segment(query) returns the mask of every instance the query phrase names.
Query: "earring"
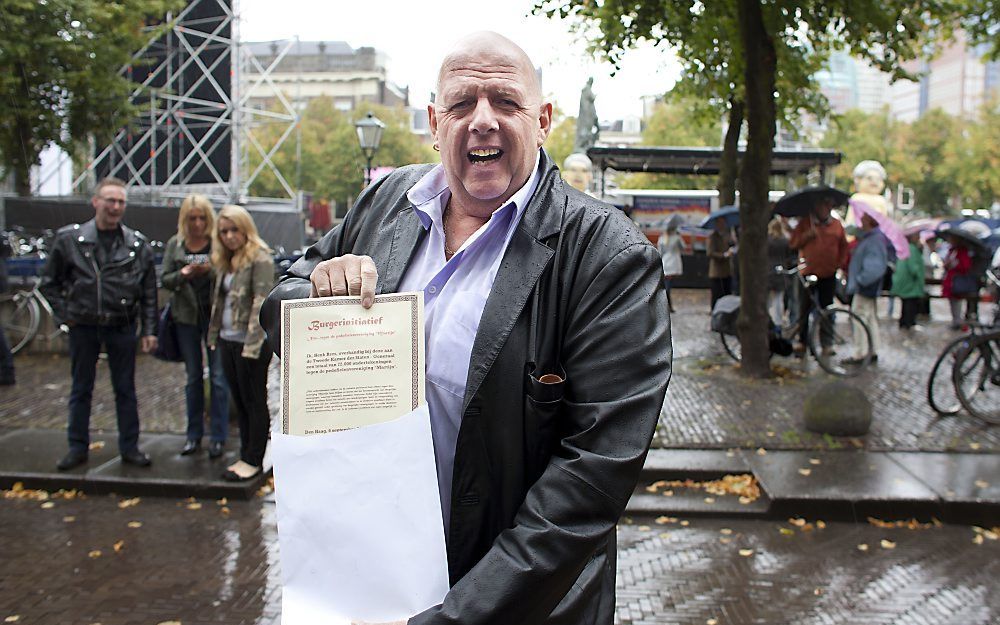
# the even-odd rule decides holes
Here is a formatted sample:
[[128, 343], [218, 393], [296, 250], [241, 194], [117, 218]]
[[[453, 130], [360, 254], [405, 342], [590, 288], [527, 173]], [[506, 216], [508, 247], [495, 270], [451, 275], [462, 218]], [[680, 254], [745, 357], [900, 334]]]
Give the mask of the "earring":
[[436, 142], [435, 142], [432, 147], [434, 151], [439, 152], [440, 152], [440, 147], [438, 143]]

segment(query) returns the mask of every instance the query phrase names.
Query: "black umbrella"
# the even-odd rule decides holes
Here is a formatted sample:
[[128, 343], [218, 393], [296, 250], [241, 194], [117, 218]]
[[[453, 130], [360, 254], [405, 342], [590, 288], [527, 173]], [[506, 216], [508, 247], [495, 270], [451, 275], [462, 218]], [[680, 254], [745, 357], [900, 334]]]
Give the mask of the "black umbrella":
[[777, 202], [773, 213], [788, 217], [803, 217], [809, 215], [820, 199], [831, 198], [834, 202], [834, 206], [847, 204], [850, 195], [836, 188], [825, 186], [815, 186], [804, 188], [786, 195]]
[[945, 223], [940, 226], [936, 232], [937, 236], [942, 238], [952, 236], [967, 244], [968, 247], [979, 253], [984, 254], [989, 251], [987, 242], [972, 232], [959, 226]]

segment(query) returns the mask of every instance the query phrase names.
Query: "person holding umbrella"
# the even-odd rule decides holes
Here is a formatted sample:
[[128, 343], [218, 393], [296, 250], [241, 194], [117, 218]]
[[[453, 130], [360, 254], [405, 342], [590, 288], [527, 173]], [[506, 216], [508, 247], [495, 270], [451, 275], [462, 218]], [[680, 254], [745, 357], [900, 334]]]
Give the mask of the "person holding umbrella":
[[[820, 305], [825, 308], [833, 304], [837, 270], [846, 263], [848, 246], [843, 225], [830, 214], [834, 206], [847, 201], [847, 193], [827, 187], [812, 187], [784, 197], [775, 205], [775, 212], [781, 215], [802, 217], [790, 236], [789, 246], [797, 251], [804, 264], [803, 275], [816, 277], [816, 281], [808, 288], [816, 293]], [[806, 296], [801, 298], [801, 321], [800, 342], [795, 347], [796, 353], [804, 353], [808, 335], [809, 315], [812, 305], [812, 297]], [[824, 353], [830, 353], [832, 340], [829, 332], [823, 332], [820, 337]]]
[[675, 312], [671, 297], [671, 280], [683, 273], [682, 251], [683, 245], [681, 238], [677, 231], [680, 224], [679, 215], [673, 215], [666, 223], [663, 232], [657, 242], [657, 248], [661, 256], [664, 278], [663, 282], [666, 290], [669, 312]]
[[[948, 299], [952, 319], [950, 327], [954, 330], [960, 329], [965, 320], [974, 320], [976, 316], [976, 300], [979, 289], [980, 268], [976, 266], [984, 264], [978, 259], [988, 257], [988, 252], [982, 242], [971, 232], [960, 226], [946, 226], [938, 231], [938, 236], [946, 240], [949, 248], [944, 258], [945, 274], [942, 284], [942, 296]], [[964, 299], [966, 303], [965, 318], [962, 317], [961, 304]]]
[[721, 297], [732, 294], [732, 275], [730, 259], [734, 253], [731, 232], [726, 219], [714, 219], [714, 229], [708, 240], [707, 247], [707, 253], [709, 260], [708, 276], [710, 281], [711, 297], [710, 309], [714, 310], [716, 303]]

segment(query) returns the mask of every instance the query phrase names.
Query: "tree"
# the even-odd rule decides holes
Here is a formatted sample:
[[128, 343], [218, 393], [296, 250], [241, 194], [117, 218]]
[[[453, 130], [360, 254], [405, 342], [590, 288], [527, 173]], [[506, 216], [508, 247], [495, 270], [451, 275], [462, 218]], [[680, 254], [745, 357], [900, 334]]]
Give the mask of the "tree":
[[19, 195], [30, 195], [30, 168], [38, 163], [42, 150], [54, 143], [70, 153], [86, 144], [92, 135], [100, 142], [109, 141], [115, 132], [133, 118], [135, 112], [127, 98], [136, 85], [124, 77], [122, 68], [133, 62], [132, 57], [155, 33], [143, 28], [184, 5], [181, 0], [45, 0], [5, 0], [0, 15], [0, 106], [0, 164], [13, 173], [15, 188]]
[[917, 207], [933, 216], [954, 213], [961, 201], [961, 191], [958, 179], [959, 171], [962, 167], [960, 155], [964, 150], [964, 138], [961, 129], [963, 121], [947, 114], [940, 109], [931, 109], [908, 127], [905, 142], [907, 154], [915, 171], [912, 175]]
[[[363, 187], [365, 162], [358, 143], [354, 122], [371, 111], [386, 124], [378, 151], [373, 162], [374, 166], [401, 166], [409, 164], [437, 161], [436, 153], [410, 131], [409, 113], [400, 108], [392, 108], [366, 102], [353, 111], [345, 112], [337, 109], [330, 97], [318, 97], [309, 101], [301, 116], [301, 156], [296, 163], [297, 147], [294, 141], [286, 141], [271, 159], [286, 177], [290, 172], [299, 171], [298, 182], [290, 181], [294, 186], [312, 193], [316, 198], [349, 204]], [[271, 171], [264, 170], [251, 187], [252, 194], [263, 196], [284, 196], [284, 191]], [[284, 128], [274, 125], [257, 130], [264, 145], [271, 145]], [[258, 156], [250, 161], [253, 168], [260, 161]]]
[[[744, 95], [749, 138], [746, 157], [740, 171], [741, 199], [740, 293], [742, 300], [739, 327], [743, 349], [742, 372], [755, 378], [770, 375], [766, 307], [766, 225], [770, 218], [767, 192], [773, 143], [780, 102], [793, 101], [811, 88], [809, 68], [835, 48], [843, 48], [897, 77], [909, 76], [901, 63], [925, 53], [925, 45], [947, 31], [963, 3], [932, 0], [918, 3], [890, 0], [874, 3], [809, 0], [796, 1], [724, 0], [708, 3], [697, 0], [634, 3], [617, 0], [595, 3], [589, 0], [548, 0], [537, 7], [552, 16], [580, 18], [595, 28], [594, 47], [612, 58], [644, 39], [676, 45], [683, 62], [696, 71], [724, 70], [709, 76], [729, 77], [735, 85], [725, 95]], [[726, 36], [735, 17], [737, 37]], [[746, 59], [741, 74], [734, 69], [739, 59]], [[722, 91], [706, 92], [717, 97]]]
[[576, 118], [572, 116], [564, 116], [558, 108], [554, 106], [553, 117], [553, 128], [545, 142], [545, 149], [554, 162], [561, 167], [566, 157], [573, 152], [576, 128]]
[[970, 207], [988, 207], [1000, 199], [1000, 99], [994, 98], [984, 104], [976, 121], [971, 124], [967, 132], [967, 151], [958, 170], [957, 178], [966, 202]]

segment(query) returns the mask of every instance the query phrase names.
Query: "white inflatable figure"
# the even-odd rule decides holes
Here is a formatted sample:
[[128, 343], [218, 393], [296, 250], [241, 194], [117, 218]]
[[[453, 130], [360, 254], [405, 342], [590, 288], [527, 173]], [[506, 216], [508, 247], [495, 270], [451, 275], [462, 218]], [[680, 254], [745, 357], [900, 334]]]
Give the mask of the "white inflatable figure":
[[561, 172], [564, 179], [571, 186], [582, 192], [589, 194], [593, 177], [592, 166], [592, 161], [583, 153], [576, 152], [571, 154], [564, 160]]
[[[889, 204], [883, 193], [885, 188], [887, 173], [883, 166], [878, 161], [870, 160], [861, 161], [854, 169], [853, 173], [855, 192], [851, 197], [852, 200], [861, 201], [874, 210], [884, 215], [889, 215]], [[860, 225], [860, 218], [855, 215], [853, 210], [849, 210], [847, 220], [848, 224]]]

